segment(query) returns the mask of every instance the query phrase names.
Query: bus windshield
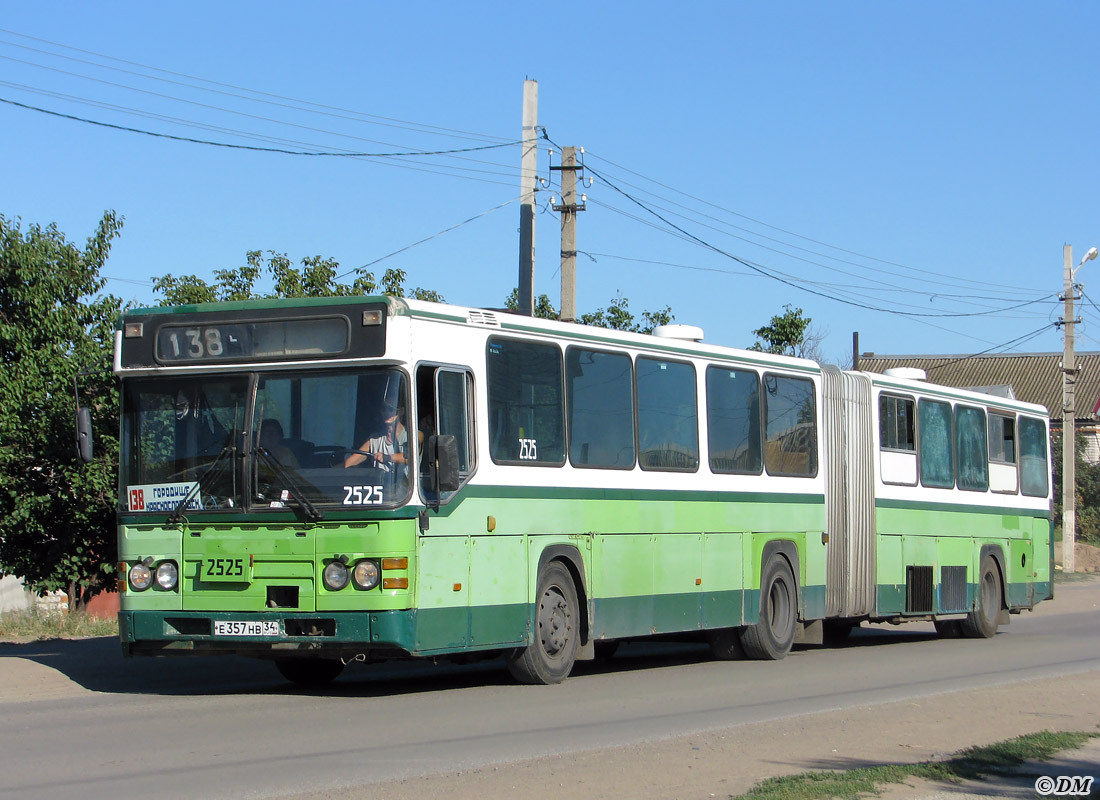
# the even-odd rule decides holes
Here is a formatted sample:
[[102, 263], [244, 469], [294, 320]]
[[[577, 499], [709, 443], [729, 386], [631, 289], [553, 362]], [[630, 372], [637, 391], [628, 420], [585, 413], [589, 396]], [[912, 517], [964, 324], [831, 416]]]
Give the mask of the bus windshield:
[[187, 496], [183, 509], [187, 511], [239, 507], [243, 502], [234, 456], [241, 444], [248, 383], [246, 376], [156, 379], [131, 382], [124, 394], [121, 504], [126, 510], [142, 512], [173, 512]]
[[124, 403], [123, 506], [126, 511], [172, 512], [178, 506], [185, 513], [231, 509], [264, 511], [298, 506], [315, 516], [314, 507], [392, 507], [408, 500], [413, 459], [407, 424], [407, 382], [403, 373], [393, 368], [374, 368], [351, 372], [311, 371], [229, 376], [198, 376], [133, 380], [127, 384]]

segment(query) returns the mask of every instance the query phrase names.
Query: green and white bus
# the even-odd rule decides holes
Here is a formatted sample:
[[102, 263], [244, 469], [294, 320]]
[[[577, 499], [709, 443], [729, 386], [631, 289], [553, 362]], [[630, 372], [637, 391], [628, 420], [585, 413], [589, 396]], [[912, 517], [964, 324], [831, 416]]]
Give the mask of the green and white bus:
[[711, 345], [697, 328], [673, 324], [646, 336], [402, 298], [359, 297], [257, 301], [132, 310], [119, 321], [114, 365], [122, 390], [119, 532], [120, 637], [125, 655], [238, 654], [271, 659], [289, 680], [315, 683], [333, 679], [349, 661], [503, 654], [517, 680], [553, 684], [616, 642], [661, 634], [706, 637], [718, 658], [782, 659], [796, 640], [811, 643], [842, 637], [862, 622], [933, 620], [941, 634], [989, 637], [1014, 614], [1052, 596], [1051, 489], [1048, 422], [1042, 407], [898, 376], [848, 372], [809, 361]]

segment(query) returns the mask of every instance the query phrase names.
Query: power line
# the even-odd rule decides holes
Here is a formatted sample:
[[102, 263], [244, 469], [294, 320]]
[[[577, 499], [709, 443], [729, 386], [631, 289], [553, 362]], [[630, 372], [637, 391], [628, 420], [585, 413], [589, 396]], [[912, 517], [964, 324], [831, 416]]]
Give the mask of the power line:
[[[6, 29], [0, 28], [0, 32], [95, 57], [185, 79], [236, 90], [310, 107], [297, 110], [337, 117], [342, 115], [326, 112], [338, 112], [355, 115], [367, 123], [402, 128], [428, 134], [489, 141], [502, 141], [507, 138], [382, 116], [340, 107], [326, 105], [217, 81], [151, 66], [92, 51], [82, 49]], [[76, 61], [100, 68], [126, 72], [150, 79], [173, 83], [202, 91], [215, 92], [211, 89], [158, 78], [89, 62], [12, 43], [5, 44], [42, 53], [53, 57]], [[231, 95], [243, 99], [275, 105], [283, 105], [269, 101]]]
[[1054, 323], [1045, 325], [1036, 330], [999, 345], [996, 345], [983, 351], [967, 356], [956, 358], [937, 365], [932, 366], [925, 368], [929, 372], [933, 370], [942, 368], [952, 364], [982, 356], [987, 354], [995, 350], [1003, 350], [1011, 347], [1020, 345], [1036, 337], [1057, 324]]
[[387, 259], [445, 234], [518, 201], [523, 197], [520, 195], [445, 229], [392, 252], [358, 267], [336, 276], [336, 280], [349, 275], [366, 269]]
[[[838, 296], [830, 293], [809, 288], [814, 282], [798, 278], [788, 278], [772, 268], [753, 262], [724, 250], [692, 234], [664, 217], [618, 187], [606, 177], [590, 167], [586, 168], [598, 177], [606, 184], [675, 231], [678, 237], [692, 242], [743, 265], [763, 276], [808, 293], [838, 302], [868, 310], [911, 317], [950, 318], [984, 316], [1010, 311], [1047, 300], [1047, 296], [1022, 302], [1005, 308], [996, 308], [978, 312], [920, 312], [886, 308]], [[590, 198], [587, 202], [618, 210]], [[671, 231], [654, 226], [667, 234]]]
[[635, 176], [720, 211], [802, 240], [885, 265], [930, 275], [948, 278], [979, 286], [996, 286], [1002, 289], [1013, 289], [1033, 294], [1034, 289], [1007, 286], [959, 277], [907, 265], [850, 250], [779, 227], [716, 204], [634, 171], [605, 157], [587, 151], [586, 155], [606, 162]]
[[0, 102], [49, 115], [107, 128], [159, 138], [231, 149], [275, 153], [288, 155], [375, 158], [430, 156], [495, 149], [517, 145], [520, 141], [444, 151], [415, 151], [380, 153], [319, 151], [296, 151], [280, 148], [263, 147], [210, 141], [155, 132], [83, 118], [17, 102], [6, 98], [0, 98]]

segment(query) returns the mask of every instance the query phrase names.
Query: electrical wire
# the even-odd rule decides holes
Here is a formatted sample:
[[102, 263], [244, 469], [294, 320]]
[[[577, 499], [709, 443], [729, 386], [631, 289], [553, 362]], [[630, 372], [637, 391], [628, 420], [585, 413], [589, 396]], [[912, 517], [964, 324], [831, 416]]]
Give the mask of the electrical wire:
[[779, 227], [716, 204], [639, 173], [598, 154], [586, 150], [586, 155], [608, 163], [635, 176], [715, 209], [784, 234], [850, 255], [876, 262], [881, 264], [924, 274], [951, 279], [983, 287], [994, 287], [1006, 290], [1014, 289], [1028, 294], [1035, 293], [1035, 289], [997, 284], [969, 279], [915, 267], [865, 254], [816, 239]]
[[286, 149], [217, 142], [148, 131], [84, 118], [49, 110], [0, 97], [0, 102], [21, 108], [92, 125], [154, 137], [197, 144], [233, 149], [283, 154], [287, 155], [374, 158], [383, 158], [440, 155], [450, 153], [477, 151], [511, 146], [520, 142], [488, 145], [445, 151], [415, 151], [380, 153], [319, 151], [295, 151]]
[[523, 195], [519, 195], [505, 202], [471, 217], [430, 236], [424, 238], [365, 264], [336, 276], [339, 279], [366, 269], [392, 257], [450, 232], [478, 219], [503, 208], [522, 199]]
[[952, 359], [940, 364], [926, 367], [926, 371], [930, 371], [943, 368], [952, 364], [986, 355], [995, 350], [1002, 351], [1007, 348], [1017, 346], [1031, 340], [1052, 327], [1053, 326], [1048, 324], [1043, 326], [1036, 330], [1021, 336], [1002, 344], [997, 345], [977, 353], [967, 356]]
[[1044, 301], [1046, 297], [1026, 301], [1010, 307], [976, 312], [941, 312], [937, 313], [908, 311], [880, 307], [814, 289], [806, 285], [808, 281], [791, 280], [780, 275], [770, 268], [762, 266], [722, 249], [682, 228], [664, 217], [639, 200], [620, 188], [606, 176], [589, 167], [586, 168], [614, 190], [674, 230], [682, 236], [709, 250], [750, 268], [761, 275], [801, 291], [848, 305], [878, 312], [914, 317], [949, 318], [985, 316], [1012, 310]]
[[[502, 141], [508, 138], [382, 116], [335, 106], [326, 105], [177, 72], [59, 43], [0, 27], [0, 32], [71, 51], [167, 75], [253, 94], [306, 107], [296, 109], [307, 112], [345, 118], [350, 115], [370, 124], [384, 125], [427, 134], [488, 141]], [[2, 42], [8, 45], [45, 54], [50, 56], [83, 63], [99, 68], [125, 72], [152, 80], [159, 80], [198, 90], [226, 94], [243, 99], [291, 108], [295, 107], [256, 98], [252, 98], [152, 76], [99, 64], [9, 42]], [[336, 114], [327, 112], [341, 112]]]

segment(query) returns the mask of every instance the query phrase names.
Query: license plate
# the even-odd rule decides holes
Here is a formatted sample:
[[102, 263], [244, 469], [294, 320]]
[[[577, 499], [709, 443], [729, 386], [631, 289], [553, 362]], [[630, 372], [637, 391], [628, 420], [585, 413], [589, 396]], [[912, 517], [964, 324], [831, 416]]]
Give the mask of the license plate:
[[214, 620], [214, 636], [224, 636], [277, 637], [281, 634], [279, 622], [274, 620], [252, 620], [248, 621], [242, 620]]
[[199, 579], [204, 582], [219, 582], [250, 583], [252, 579], [252, 559], [241, 557], [221, 557], [203, 559], [200, 563]]

